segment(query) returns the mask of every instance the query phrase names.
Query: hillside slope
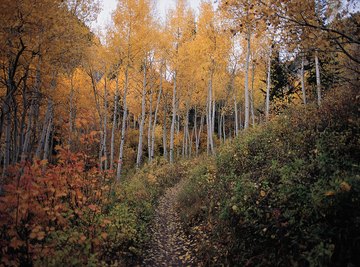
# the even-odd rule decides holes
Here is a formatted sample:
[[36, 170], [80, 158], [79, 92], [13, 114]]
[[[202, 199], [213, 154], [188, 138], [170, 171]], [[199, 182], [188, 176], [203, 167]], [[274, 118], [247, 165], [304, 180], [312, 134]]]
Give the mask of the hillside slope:
[[359, 97], [355, 91], [336, 91], [328, 96], [321, 108], [311, 107], [294, 108], [267, 124], [244, 133], [235, 141], [227, 144], [221, 149], [213, 163], [205, 159], [192, 171], [183, 190], [178, 197], [181, 216], [189, 234], [196, 236], [198, 241], [199, 255], [204, 265], [259, 266], [360, 266], [360, 201], [359, 150], [360, 146], [359, 129]]

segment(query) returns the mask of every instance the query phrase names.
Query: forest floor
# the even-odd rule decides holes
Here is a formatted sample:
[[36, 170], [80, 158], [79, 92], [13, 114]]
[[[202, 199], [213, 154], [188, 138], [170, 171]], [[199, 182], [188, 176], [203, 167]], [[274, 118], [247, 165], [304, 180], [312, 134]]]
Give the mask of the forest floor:
[[160, 198], [151, 230], [151, 240], [143, 264], [145, 266], [197, 266], [196, 259], [193, 249], [195, 245], [191, 236], [185, 235], [177, 209], [177, 196], [183, 185], [183, 181], [172, 187], [167, 189], [164, 195]]

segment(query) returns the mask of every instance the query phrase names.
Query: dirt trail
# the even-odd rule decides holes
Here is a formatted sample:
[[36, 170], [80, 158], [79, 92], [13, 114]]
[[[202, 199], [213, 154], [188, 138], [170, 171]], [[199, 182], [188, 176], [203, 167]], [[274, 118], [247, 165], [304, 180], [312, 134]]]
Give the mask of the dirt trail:
[[190, 237], [186, 235], [182, 227], [180, 219], [176, 209], [176, 197], [182, 185], [181, 181], [175, 186], [168, 189], [159, 201], [159, 203], [154, 220], [153, 226], [151, 230], [152, 234], [151, 244], [147, 253], [147, 255], [143, 263], [144, 266], [197, 266], [195, 257], [192, 251], [193, 243]]

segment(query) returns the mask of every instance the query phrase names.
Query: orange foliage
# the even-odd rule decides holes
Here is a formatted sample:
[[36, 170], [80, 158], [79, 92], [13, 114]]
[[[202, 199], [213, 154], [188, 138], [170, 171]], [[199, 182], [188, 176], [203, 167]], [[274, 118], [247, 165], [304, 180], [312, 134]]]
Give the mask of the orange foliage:
[[[59, 242], [51, 236], [58, 231], [65, 231], [75, 225], [80, 226], [82, 233], [75, 241], [81, 243], [90, 238], [92, 248], [99, 246], [100, 242], [96, 237], [100, 235], [104, 238], [105, 234], [96, 233], [94, 225], [96, 219], [95, 215], [101, 213], [109, 200], [111, 185], [107, 177], [107, 173], [100, 173], [95, 167], [85, 172], [89, 163], [85, 154], [74, 154], [64, 148], [59, 150], [58, 164], [47, 166], [47, 161], [37, 161], [32, 164], [27, 163], [13, 167], [7, 185], [4, 186], [5, 194], [0, 197], [0, 229], [0, 245], [1, 249], [0, 254], [1, 263], [7, 265], [21, 265], [27, 263], [31, 263], [39, 257], [48, 257], [56, 250]], [[74, 233], [75, 239], [78, 233]]]

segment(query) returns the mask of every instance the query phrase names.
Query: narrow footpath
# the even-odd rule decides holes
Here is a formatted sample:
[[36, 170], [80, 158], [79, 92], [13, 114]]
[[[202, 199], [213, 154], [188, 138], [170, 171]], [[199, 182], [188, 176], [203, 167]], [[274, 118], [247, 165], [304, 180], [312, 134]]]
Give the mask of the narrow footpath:
[[143, 263], [144, 266], [197, 266], [196, 259], [192, 250], [194, 245], [190, 236], [186, 235], [182, 227], [181, 222], [176, 207], [176, 203], [177, 195], [181, 188], [182, 184], [181, 182], [173, 187], [169, 188], [161, 198], [158, 206], [151, 231], [152, 233], [151, 242]]

